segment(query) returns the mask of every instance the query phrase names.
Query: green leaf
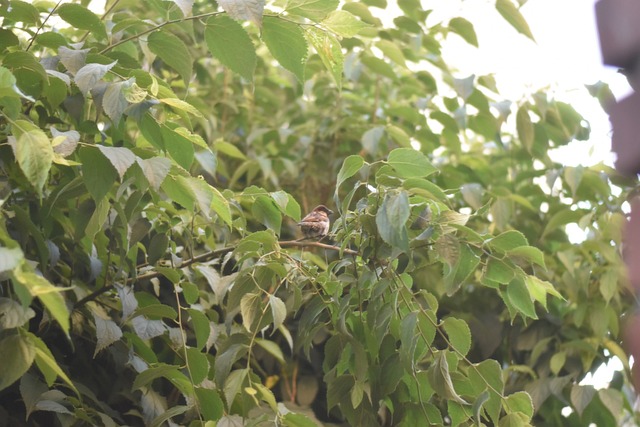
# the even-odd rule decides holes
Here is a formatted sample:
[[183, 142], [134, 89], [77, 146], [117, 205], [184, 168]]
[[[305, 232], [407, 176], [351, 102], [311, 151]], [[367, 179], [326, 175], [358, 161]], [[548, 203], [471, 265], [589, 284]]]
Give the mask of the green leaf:
[[29, 307], [25, 307], [13, 299], [0, 297], [0, 316], [0, 330], [7, 330], [19, 327], [23, 325], [36, 315], [35, 314], [34, 310]]
[[255, 342], [270, 354], [283, 365], [285, 364], [284, 355], [280, 346], [276, 343], [272, 341], [260, 338], [256, 338]]
[[170, 174], [163, 182], [161, 188], [171, 199], [179, 204], [189, 211], [193, 212], [195, 208], [196, 197], [187, 178], [180, 176], [175, 176]]
[[123, 335], [122, 331], [118, 325], [113, 321], [109, 319], [104, 319], [93, 312], [93, 316], [96, 329], [96, 348], [94, 352], [94, 357], [102, 350], [121, 339]]
[[194, 392], [193, 386], [191, 382], [176, 366], [170, 365], [159, 364], [155, 366], [151, 366], [146, 370], [138, 374], [135, 379], [132, 386], [132, 390], [137, 390], [151, 383], [154, 379], [161, 378], [165, 378], [178, 388], [185, 396], [193, 396]]
[[546, 269], [546, 267], [544, 259], [544, 255], [541, 250], [535, 247], [529, 246], [522, 246], [513, 249], [507, 252], [508, 256], [522, 259], [534, 264], [536, 264]]
[[441, 324], [445, 331], [453, 348], [459, 352], [462, 356], [466, 356], [471, 347], [471, 333], [468, 325], [464, 320], [451, 317], [447, 317]]
[[103, 23], [98, 16], [80, 4], [66, 3], [57, 8], [56, 11], [61, 18], [75, 28], [86, 30], [97, 38], [100, 39], [106, 39], [107, 35], [105, 27]]
[[64, 332], [68, 334], [70, 326], [70, 314], [63, 297], [60, 292], [67, 289], [57, 287], [53, 285], [45, 278], [35, 273], [22, 271], [20, 268], [13, 271], [13, 280], [17, 281], [30, 291], [31, 295], [39, 298], [55, 320], [59, 323]]
[[32, 53], [23, 51], [15, 51], [6, 54], [3, 59], [3, 65], [7, 68], [13, 71], [13, 75], [19, 77], [18, 73], [22, 70], [27, 70], [37, 74], [40, 79], [45, 82], [49, 79], [44, 68], [34, 56]]
[[269, 50], [275, 59], [286, 69], [290, 71], [295, 75], [299, 82], [304, 82], [304, 71], [308, 50], [307, 43], [301, 30], [299, 25], [273, 17], [266, 17], [263, 26], [262, 37]]
[[125, 90], [129, 88], [133, 85], [134, 79], [120, 82], [110, 83], [104, 93], [102, 100], [102, 106], [104, 111], [114, 124], [118, 124], [125, 110], [129, 104], [129, 102], [126, 98], [125, 94]]
[[397, 44], [385, 39], [380, 39], [375, 45], [385, 56], [397, 64], [403, 67], [406, 67], [406, 60], [402, 51]]
[[3, 16], [7, 18], [9, 21], [18, 22], [22, 22], [26, 24], [40, 24], [40, 11], [33, 5], [23, 1], [17, 1], [13, 0], [4, 4], [8, 5], [8, 10], [3, 10]]
[[282, 422], [284, 426], [289, 427], [317, 427], [318, 425], [316, 422], [309, 418], [305, 415], [300, 413], [289, 412], [282, 417]]
[[425, 177], [439, 170], [420, 152], [411, 148], [398, 148], [391, 151], [386, 162], [395, 169], [399, 176], [404, 178]]
[[305, 35], [314, 48], [339, 89], [342, 89], [342, 78], [344, 67], [344, 57], [341, 44], [336, 37], [329, 33], [318, 29], [314, 27], [311, 27], [306, 30]]
[[211, 326], [209, 320], [204, 313], [196, 309], [191, 308], [187, 310], [189, 314], [194, 333], [196, 337], [196, 341], [197, 349], [200, 350], [206, 345], [208, 340], [211, 333]]
[[387, 194], [377, 212], [376, 217], [376, 223], [378, 231], [384, 241], [404, 251], [408, 251], [408, 237], [406, 223], [410, 215], [409, 200], [408, 195], [404, 190], [396, 193]]
[[[404, 130], [397, 126], [393, 125], [386, 125], [385, 130], [390, 137], [394, 141], [399, 145], [408, 149], [410, 149], [411, 144], [411, 140], [409, 136]], [[416, 152], [421, 154], [423, 153], [418, 152], [414, 150]]]
[[15, 88], [16, 83], [16, 79], [12, 73], [7, 68], [0, 66], [0, 97], [14, 97], [18, 99], [19, 95]]
[[[160, 98], [157, 100], [164, 104], [168, 105], [179, 112], [184, 111], [197, 117], [203, 117], [202, 113], [192, 105], [182, 100], [175, 98]], [[203, 148], [208, 148], [204, 142], [203, 144]]]
[[331, 12], [336, 10], [339, 4], [339, 0], [289, 0], [284, 8], [288, 13], [308, 18], [314, 21], [319, 22], [327, 16]]
[[527, 22], [512, 0], [496, 0], [496, 4], [495, 6], [497, 10], [509, 24], [511, 24], [517, 31], [531, 39], [533, 41], [535, 41]]
[[265, 0], [219, 0], [218, 4], [228, 13], [230, 17], [236, 20], [248, 20], [253, 22], [260, 27], [262, 23]]
[[[41, 196], [48, 177], [48, 175], [53, 159], [53, 149], [51, 143], [46, 135], [40, 129], [35, 129], [24, 132], [20, 132], [15, 145], [15, 156], [18, 164], [28, 180]], [[16, 134], [15, 126], [24, 121], [18, 121], [14, 127], [14, 134]]]
[[240, 312], [242, 316], [242, 321], [243, 325], [248, 332], [250, 332], [254, 329], [255, 325], [254, 324], [260, 315], [261, 309], [261, 295], [256, 293], [247, 293], [241, 298], [240, 305]]
[[353, 37], [359, 33], [363, 29], [369, 26], [369, 25], [359, 20], [352, 14], [344, 10], [335, 10], [328, 15], [321, 23], [324, 27], [338, 35], [344, 37]]
[[224, 65], [247, 80], [252, 81], [257, 59], [254, 47], [250, 37], [240, 24], [227, 16], [221, 15], [214, 16], [207, 20], [204, 35], [207, 46], [212, 55], [218, 59]]
[[360, 61], [372, 71], [377, 74], [388, 78], [392, 80], [395, 80], [397, 76], [396, 72], [394, 70], [388, 63], [381, 59], [373, 56], [363, 56]]
[[105, 65], [97, 63], [91, 63], [84, 66], [78, 70], [74, 78], [74, 81], [82, 93], [86, 97], [91, 90], [97, 85], [111, 68], [117, 63], [113, 62]]
[[533, 416], [534, 410], [532, 401], [531, 396], [527, 393], [523, 391], [518, 391], [506, 397], [505, 402], [506, 407], [512, 412], [520, 412], [526, 415], [530, 420]]
[[155, 31], [149, 35], [147, 40], [149, 49], [160, 58], [168, 65], [179, 73], [186, 85], [190, 83], [192, 72], [192, 65], [193, 61], [187, 47], [181, 39], [174, 35], [166, 31]]
[[196, 348], [189, 347], [185, 349], [188, 366], [188, 370], [192, 380], [194, 384], [199, 384], [207, 377], [209, 370], [209, 362], [206, 355]]
[[526, 106], [522, 106], [517, 110], [516, 121], [516, 125], [518, 137], [520, 141], [529, 153], [532, 153], [533, 146], [534, 140], [534, 129], [533, 124], [529, 115], [529, 110]]
[[109, 161], [116, 170], [121, 180], [123, 179], [124, 175], [131, 165], [132, 166], [136, 161], [136, 157], [131, 150], [125, 147], [111, 147], [99, 145], [97, 147], [100, 151]]
[[161, 133], [165, 148], [167, 151], [176, 162], [185, 169], [189, 170], [195, 158], [195, 150], [193, 146], [193, 142], [182, 134], [177, 132], [167, 126], [161, 126]]
[[213, 196], [212, 201], [212, 208], [217, 215], [228, 225], [231, 226], [232, 220], [230, 208], [229, 203], [225, 197], [214, 187], [212, 187]]
[[483, 273], [486, 278], [492, 281], [502, 284], [508, 284], [515, 276], [515, 269], [511, 266], [504, 262], [498, 259], [494, 258], [489, 258]]
[[357, 173], [365, 163], [364, 159], [358, 155], [350, 155], [344, 159], [343, 163], [337, 177], [335, 188], [337, 194], [338, 189], [342, 184], [347, 179], [351, 177]]
[[449, 29], [460, 36], [468, 43], [476, 47], [479, 47], [476, 33], [472, 23], [465, 19], [460, 17], [455, 17], [449, 21]]
[[453, 265], [445, 264], [444, 268], [445, 272], [445, 278], [444, 276], [446, 292], [449, 296], [456, 292], [460, 287], [476, 269], [480, 262], [480, 258], [476, 253], [468, 244], [462, 243], [459, 247], [459, 251], [457, 259]]
[[58, 364], [50, 350], [42, 340], [34, 334], [28, 333], [27, 335], [34, 344], [36, 353], [35, 356], [35, 361], [38, 368], [43, 374], [49, 387], [51, 387], [58, 376], [75, 392], [77, 396], [81, 396], [75, 385]]
[[578, 210], [574, 211], [567, 207], [555, 213], [548, 221], [542, 233], [542, 237], [546, 236], [553, 231], [567, 224], [579, 221], [581, 217], [585, 214], [585, 210]]
[[434, 360], [428, 371], [429, 382], [438, 395], [443, 398], [452, 400], [463, 405], [469, 405], [456, 391], [454, 388], [445, 351], [438, 351], [435, 355]]
[[35, 358], [36, 350], [33, 342], [28, 336], [24, 336], [20, 334], [15, 334], [4, 337], [0, 342], [0, 360], [4, 361], [0, 365], [0, 390], [7, 388], [25, 374], [32, 364]]
[[279, 298], [273, 295], [269, 295], [269, 303], [271, 310], [273, 318], [274, 329], [278, 329], [283, 323], [286, 317], [287, 312], [285, 303]]
[[491, 249], [503, 253], [519, 247], [528, 245], [527, 239], [521, 232], [513, 230], [509, 230], [504, 232], [497, 236], [491, 239], [487, 242]]
[[222, 153], [231, 157], [243, 160], [246, 160], [246, 157], [244, 153], [234, 145], [228, 142], [221, 139], [217, 139], [214, 143], [213, 147], [217, 152]]
[[155, 191], [158, 191], [170, 170], [171, 166], [171, 162], [168, 158], [160, 157], [154, 157], [147, 159], [142, 159], [136, 156], [136, 160], [149, 184]]
[[178, 316], [177, 312], [171, 307], [167, 305], [161, 304], [151, 304], [144, 307], [139, 308], [132, 314], [132, 318], [138, 315], [143, 315], [155, 319], [166, 318], [170, 319], [175, 320]]
[[282, 223], [282, 215], [272, 198], [264, 196], [258, 196], [255, 201], [252, 207], [252, 213], [257, 220], [268, 228], [272, 230], [277, 234], [280, 234], [281, 225]]
[[516, 310], [524, 316], [534, 319], [538, 319], [535, 309], [532, 298], [524, 281], [519, 278], [515, 278], [507, 287], [507, 295], [511, 303]]
[[[198, 401], [200, 411], [205, 421], [218, 421], [224, 415], [224, 404], [219, 394], [216, 390], [198, 387], [195, 387], [194, 391]], [[208, 423], [204, 424], [208, 426]]]
[[574, 167], [568, 167], [568, 166], [564, 168], [564, 179], [567, 184], [571, 190], [572, 195], [575, 199], [576, 193], [581, 182], [584, 174], [584, 169], [582, 166]]
[[79, 154], [82, 164], [81, 168], [85, 185], [96, 202], [102, 200], [117, 180], [118, 176], [117, 172], [111, 163], [99, 150], [94, 147], [83, 147], [79, 150]]
[[586, 408], [591, 402], [596, 393], [596, 391], [594, 387], [590, 385], [585, 386], [577, 385], [578, 384], [571, 386], [571, 391], [570, 396], [571, 402], [578, 415], [581, 416]]

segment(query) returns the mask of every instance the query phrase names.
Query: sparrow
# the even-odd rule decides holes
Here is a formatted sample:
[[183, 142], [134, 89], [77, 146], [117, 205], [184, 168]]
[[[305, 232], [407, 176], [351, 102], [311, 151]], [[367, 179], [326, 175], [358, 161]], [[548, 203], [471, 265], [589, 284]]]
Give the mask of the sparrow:
[[319, 205], [303, 218], [297, 225], [301, 227], [301, 230], [305, 238], [323, 237], [327, 235], [329, 231], [330, 225], [329, 215], [334, 213], [324, 205]]

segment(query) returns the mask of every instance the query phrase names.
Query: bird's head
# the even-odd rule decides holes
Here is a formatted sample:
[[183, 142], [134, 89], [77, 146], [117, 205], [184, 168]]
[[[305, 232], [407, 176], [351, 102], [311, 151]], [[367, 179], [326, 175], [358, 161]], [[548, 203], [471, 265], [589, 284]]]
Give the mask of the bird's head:
[[323, 212], [328, 215], [334, 214], [333, 213], [333, 211], [323, 205], [319, 205], [312, 210], [315, 212]]

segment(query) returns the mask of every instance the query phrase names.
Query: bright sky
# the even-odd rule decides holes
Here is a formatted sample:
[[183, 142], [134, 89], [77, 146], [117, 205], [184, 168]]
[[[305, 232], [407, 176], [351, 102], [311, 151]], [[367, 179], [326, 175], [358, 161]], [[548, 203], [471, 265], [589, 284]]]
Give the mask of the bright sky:
[[[537, 43], [517, 33], [493, 8], [494, 0], [450, 0], [432, 5], [441, 16], [463, 16], [474, 24], [478, 37], [480, 48], [475, 49], [456, 37], [450, 37], [450, 43], [444, 55], [448, 63], [456, 64], [460, 70], [460, 76], [494, 73], [502, 93], [509, 99], [516, 100], [542, 88], [548, 88], [553, 97], [570, 104], [589, 121], [592, 129], [590, 141], [574, 143], [558, 152], [554, 159], [568, 165], [590, 165], [605, 160], [610, 164], [614, 161], [610, 151], [610, 122], [597, 101], [589, 95], [584, 86], [601, 80], [609, 84], [617, 100], [629, 93], [630, 89], [625, 77], [618, 73], [616, 68], [602, 66], [594, 9], [595, 0], [530, 0], [520, 9], [528, 23]], [[428, 5], [435, 0], [428, 0]]]
[[[554, 97], [570, 104], [590, 122], [592, 131], [590, 140], [585, 142], [575, 142], [557, 152], [553, 159], [568, 165], [590, 165], [605, 161], [611, 165], [614, 158], [610, 151], [611, 128], [609, 120], [597, 101], [589, 95], [583, 85], [595, 83], [600, 80], [609, 84], [618, 101], [628, 95], [631, 90], [627, 81], [615, 68], [602, 66], [594, 7], [596, 0], [529, 0], [521, 9], [536, 40], [536, 44], [517, 33], [493, 9], [494, 0], [450, 0], [432, 5], [445, 16], [462, 16], [474, 23], [478, 37], [480, 48], [476, 49], [453, 36], [445, 54], [446, 61], [457, 65], [462, 76], [494, 73], [501, 92], [509, 99], [516, 100], [542, 88], [549, 88]], [[606, 387], [616, 370], [622, 370], [622, 363], [614, 357], [607, 365], [603, 365], [593, 375], [589, 374], [581, 383], [593, 385], [597, 388]]]

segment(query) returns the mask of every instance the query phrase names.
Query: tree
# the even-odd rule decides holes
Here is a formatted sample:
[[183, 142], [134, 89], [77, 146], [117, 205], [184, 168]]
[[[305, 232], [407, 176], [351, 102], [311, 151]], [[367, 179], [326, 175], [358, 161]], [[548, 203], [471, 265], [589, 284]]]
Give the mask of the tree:
[[[0, 364], [0, 410], [12, 425], [156, 425], [370, 425], [586, 425], [614, 425], [634, 415], [627, 397], [629, 366], [619, 338], [619, 316], [631, 308], [619, 254], [625, 202], [634, 185], [606, 166], [567, 168], [550, 160], [548, 150], [589, 136], [588, 125], [574, 108], [541, 92], [521, 100], [503, 101], [492, 76], [457, 77], [439, 54], [443, 39], [456, 36], [477, 47], [473, 24], [461, 17], [434, 23], [418, 1], [402, 0], [392, 25], [386, 26], [371, 12], [388, 7], [384, 0], [340, 3], [335, 0], [274, 2], [248, 1], [193, 2], [188, 0], [132, 2], [114, 0], [99, 15], [87, 8], [90, 2], [65, 3], [9, 1], [0, 7], [0, 109], [2, 176]], [[294, 240], [300, 215], [321, 202], [337, 210], [330, 238], [321, 242]], [[579, 385], [582, 377], [616, 355], [626, 367], [605, 390]], [[514, 2], [498, 0], [495, 9], [524, 36], [532, 37]], [[574, 222], [589, 233], [583, 244], [571, 245], [564, 226]]]

